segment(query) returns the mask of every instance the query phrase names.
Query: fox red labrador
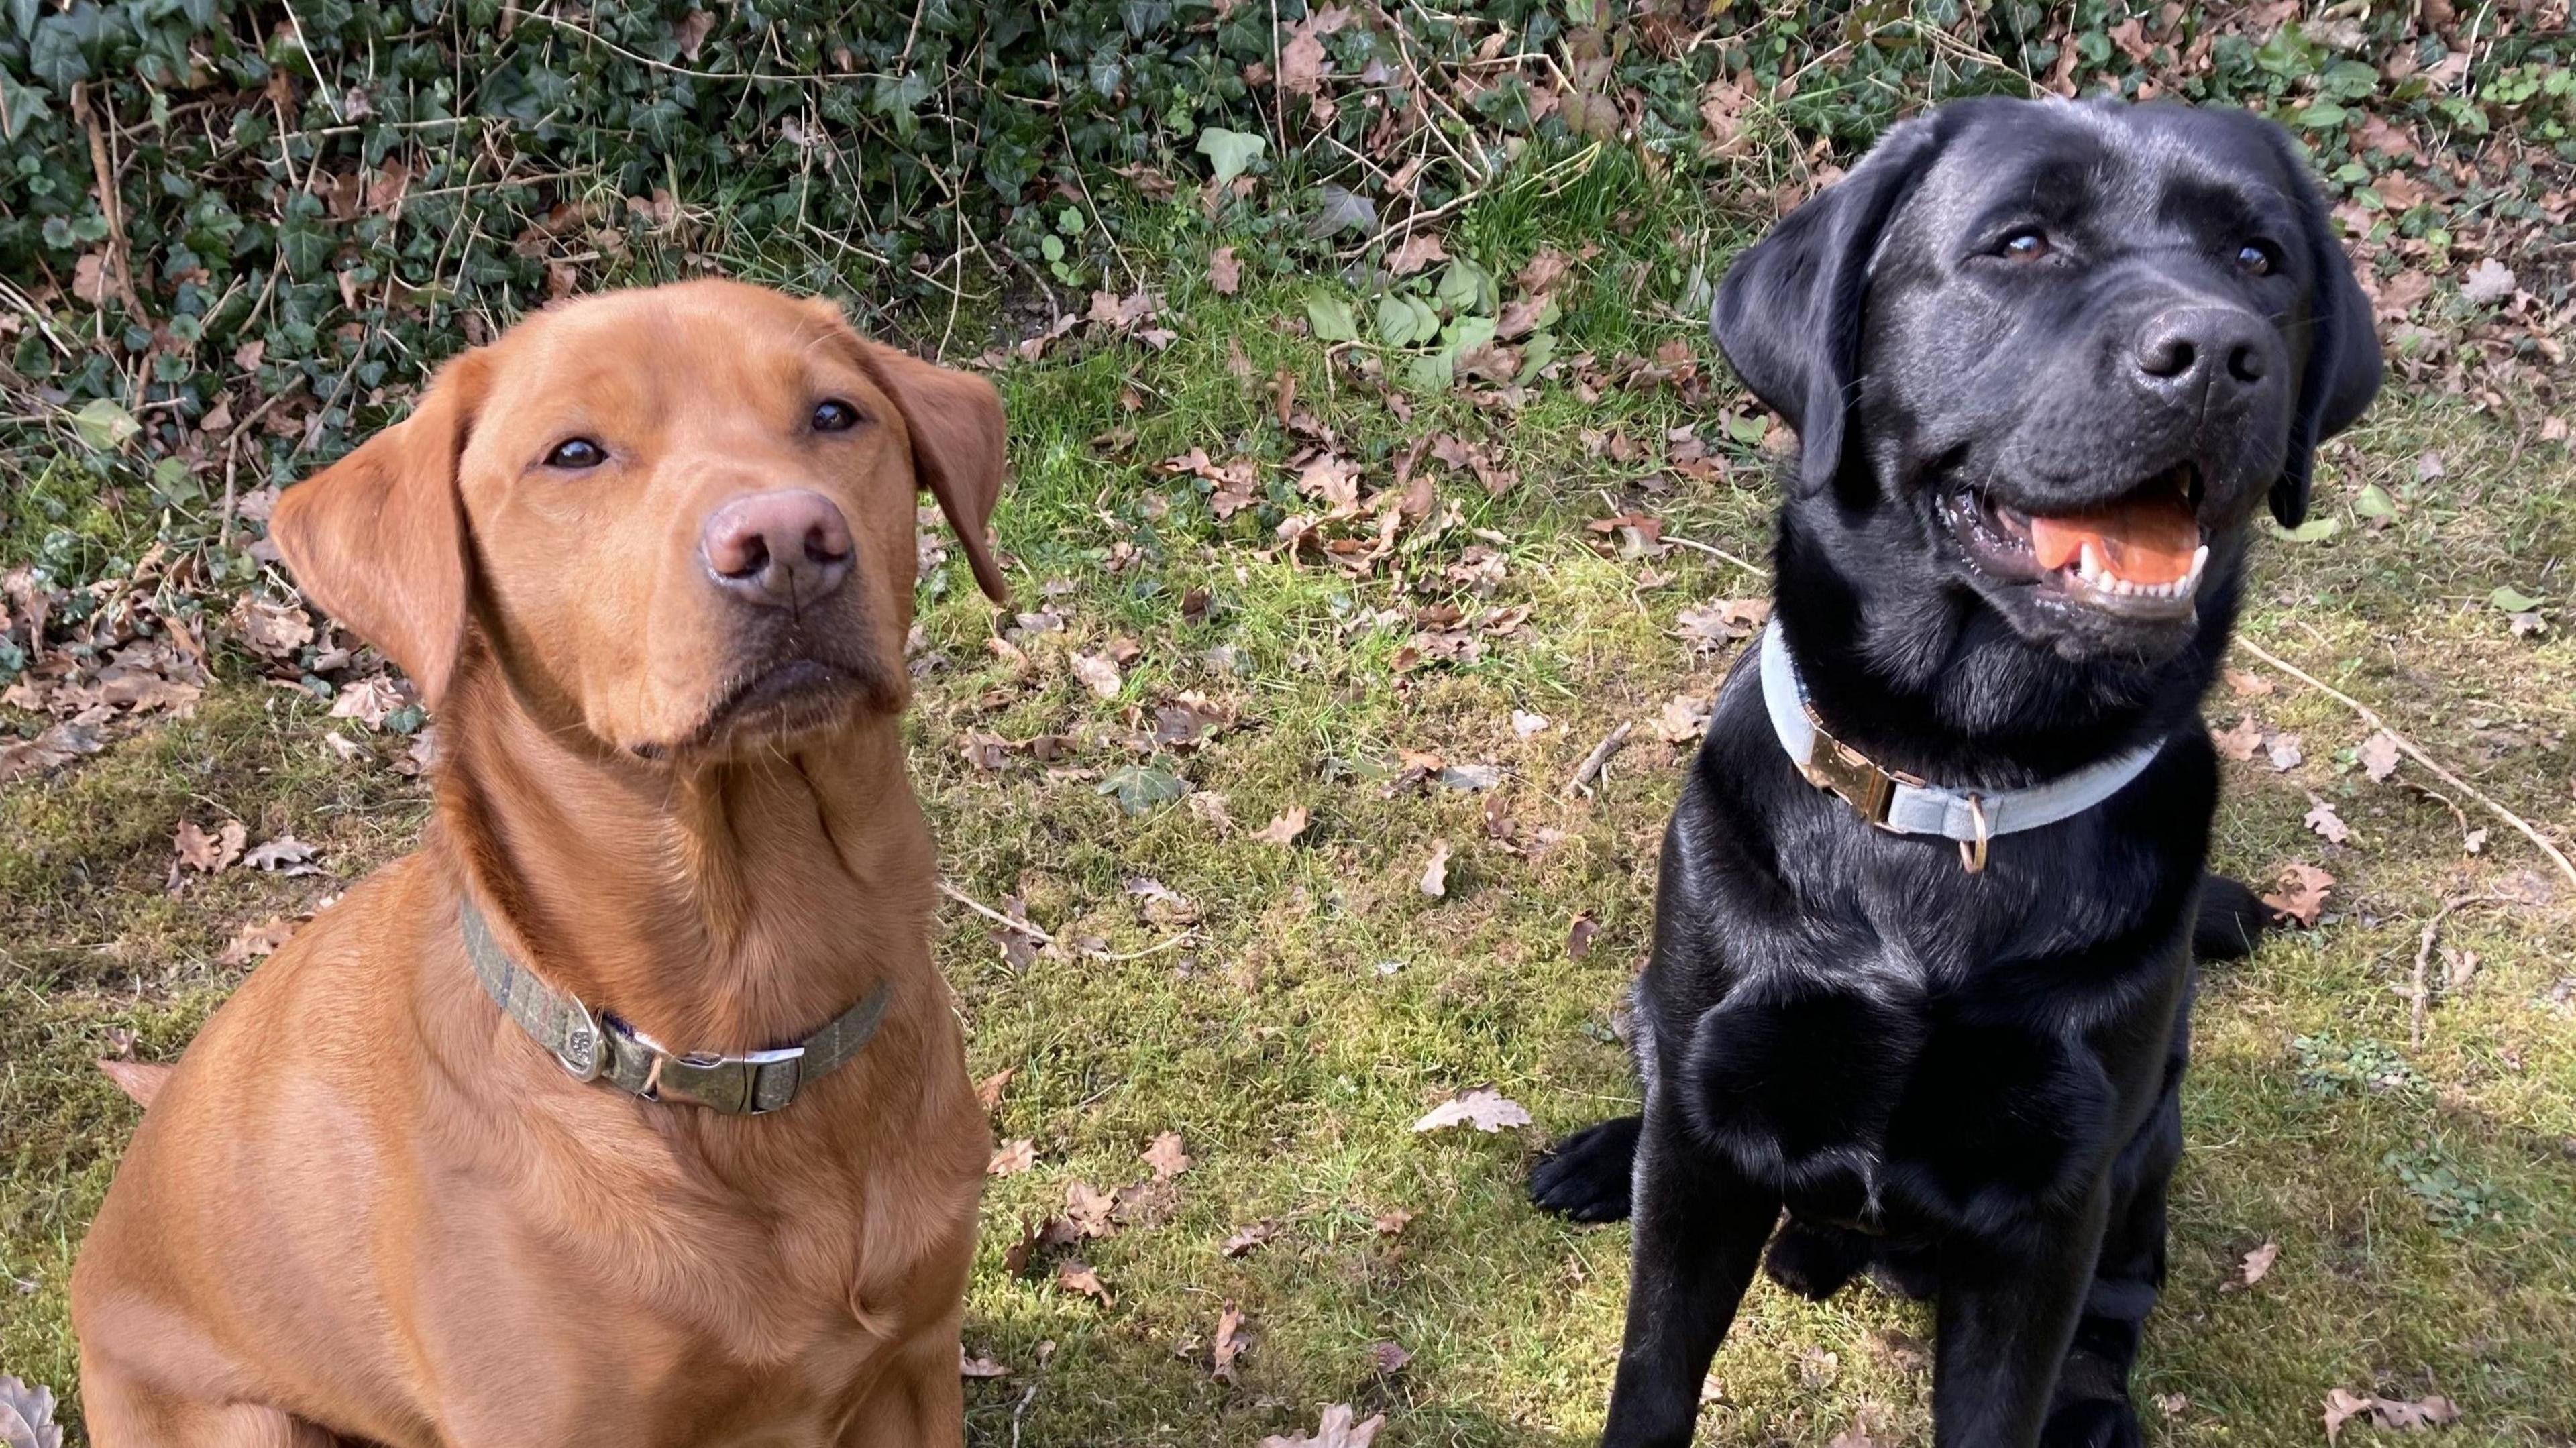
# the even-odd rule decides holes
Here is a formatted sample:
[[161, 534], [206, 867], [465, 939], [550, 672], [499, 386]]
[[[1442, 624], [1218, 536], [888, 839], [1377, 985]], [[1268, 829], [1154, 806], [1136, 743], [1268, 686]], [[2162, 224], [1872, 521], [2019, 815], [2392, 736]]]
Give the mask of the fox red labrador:
[[443, 367], [413, 415], [279, 501], [272, 536], [310, 596], [404, 667], [440, 720], [434, 820], [419, 851], [371, 875], [254, 973], [159, 1086], [83, 1250], [72, 1288], [88, 1420], [99, 1448], [361, 1442], [409, 1447], [960, 1444], [959, 1326], [989, 1132], [964, 1071], [960, 1028], [928, 947], [935, 865], [898, 736], [915, 581], [917, 489], [934, 493], [986, 593], [1006, 594], [985, 530], [1003, 476], [1003, 412], [991, 386], [860, 339], [831, 305], [708, 280], [554, 307]]

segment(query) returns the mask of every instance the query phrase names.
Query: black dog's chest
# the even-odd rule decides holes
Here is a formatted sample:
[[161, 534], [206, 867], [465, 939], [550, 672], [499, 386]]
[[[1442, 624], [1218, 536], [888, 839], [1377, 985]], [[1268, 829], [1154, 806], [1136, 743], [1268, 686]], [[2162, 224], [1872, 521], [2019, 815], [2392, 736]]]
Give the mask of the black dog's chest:
[[1878, 1230], [1957, 1229], [2079, 1196], [2112, 1145], [2118, 1094], [2096, 1053], [2080, 1039], [2031, 1026], [1974, 1024], [1915, 1000], [1848, 990], [1812, 990], [1779, 997], [1729, 1001], [1701, 1017], [1690, 1051], [1699, 1129], [1751, 1173], [1778, 1186], [1800, 1215]]

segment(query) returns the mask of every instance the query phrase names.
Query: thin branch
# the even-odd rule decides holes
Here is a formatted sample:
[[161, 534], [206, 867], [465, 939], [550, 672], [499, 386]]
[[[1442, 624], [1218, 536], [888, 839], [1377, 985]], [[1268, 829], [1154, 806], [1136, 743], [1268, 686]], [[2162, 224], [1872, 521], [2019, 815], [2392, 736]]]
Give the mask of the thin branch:
[[1621, 723], [1596, 745], [1578, 766], [1566, 785], [1564, 792], [1569, 798], [1581, 794], [1601, 775], [1610, 758], [1625, 746], [1635, 726], [1631, 721]]
[[1015, 919], [977, 901], [946, 880], [938, 881], [938, 890], [948, 898], [965, 906], [973, 912], [1043, 945], [1055, 944], [1054, 936], [1024, 919]]
[[2482, 805], [2536, 845], [2571, 882], [2576, 882], [2576, 863], [2526, 821], [2442, 766], [2408, 738], [2391, 728], [2376, 711], [2272, 654], [2240, 635], [2236, 642], [2255, 657], [2346, 706], [2375, 729], [2388, 734], [2401, 750], [2449, 785]]
[[2413, 966], [2410, 1035], [2411, 1048], [2420, 1050], [2425, 1042], [2430, 993], [2429, 964], [2442, 924], [2456, 911], [2468, 906], [2485, 903], [2517, 903], [2511, 897], [2492, 894], [2459, 897], [2448, 901], [2428, 920], [2421, 933]]

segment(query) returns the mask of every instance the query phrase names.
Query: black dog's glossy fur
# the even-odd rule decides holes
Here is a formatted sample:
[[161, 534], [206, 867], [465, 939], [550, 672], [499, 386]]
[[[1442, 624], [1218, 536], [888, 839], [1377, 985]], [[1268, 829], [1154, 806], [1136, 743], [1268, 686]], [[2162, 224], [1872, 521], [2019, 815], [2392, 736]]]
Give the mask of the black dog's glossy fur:
[[[2302, 164], [2276, 127], [2242, 112], [1998, 101], [1963, 102], [1894, 129], [1850, 176], [1797, 210], [1731, 268], [1711, 320], [1715, 338], [1754, 393], [1798, 428], [1802, 449], [1779, 521], [1775, 609], [1825, 726], [1882, 765], [1956, 788], [2019, 788], [2149, 742], [2162, 747], [2143, 775], [2087, 814], [1994, 841], [1989, 869], [1969, 874], [1952, 842], [1880, 832], [1795, 772], [1767, 720], [1751, 651], [1723, 687], [1663, 849], [1654, 949], [1635, 1001], [1645, 1112], [1569, 1136], [1532, 1177], [1538, 1203], [1586, 1220], [1635, 1215], [1634, 1277], [1605, 1445], [1687, 1444], [1705, 1371], [1762, 1254], [1784, 1285], [1821, 1298], [1866, 1268], [1899, 1290], [1938, 1297], [1935, 1421], [1944, 1448], [2139, 1443], [2126, 1379], [2164, 1270], [2166, 1182], [2177, 1160], [2193, 956], [2243, 954], [2263, 918], [2249, 891], [2202, 872], [2219, 775], [2199, 709], [2236, 615], [2250, 521], [2263, 500], [2288, 524], [2304, 515], [2312, 449], [2361, 413], [2380, 379], [2369, 314]], [[2198, 471], [2198, 518], [2211, 554], [2195, 610], [2174, 621], [2128, 619], [1979, 569], [1940, 512], [1964, 487], [2031, 513], [2073, 514], [2186, 464]]]

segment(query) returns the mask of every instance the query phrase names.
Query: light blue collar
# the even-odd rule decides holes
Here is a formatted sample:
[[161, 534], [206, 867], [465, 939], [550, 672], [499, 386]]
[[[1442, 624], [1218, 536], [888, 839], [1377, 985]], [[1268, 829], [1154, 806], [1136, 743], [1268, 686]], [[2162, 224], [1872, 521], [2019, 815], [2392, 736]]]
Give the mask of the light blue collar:
[[2035, 829], [2067, 819], [2103, 803], [2135, 779], [2156, 758], [2162, 743], [2142, 747], [2035, 786], [1995, 792], [1951, 790], [1882, 767], [1826, 732], [1811, 706], [1779, 623], [1767, 625], [1761, 644], [1760, 677], [1766, 708], [1780, 743], [1804, 778], [1848, 801], [1866, 823], [1898, 834], [1938, 836], [1960, 842], [1971, 871], [1983, 868], [1986, 842], [1995, 836]]

